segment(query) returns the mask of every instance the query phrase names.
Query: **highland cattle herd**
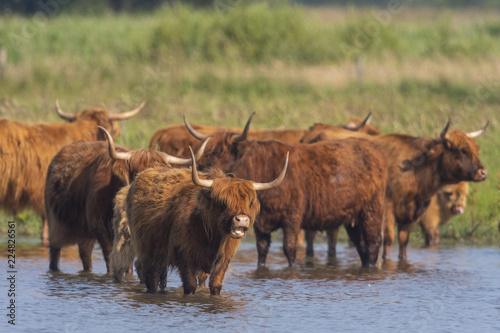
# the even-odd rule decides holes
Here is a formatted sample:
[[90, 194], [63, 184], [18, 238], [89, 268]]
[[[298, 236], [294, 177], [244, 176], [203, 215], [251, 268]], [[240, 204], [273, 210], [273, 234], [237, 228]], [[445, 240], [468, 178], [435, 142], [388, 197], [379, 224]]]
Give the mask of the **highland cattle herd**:
[[338, 231], [343, 226], [357, 251], [362, 266], [377, 266], [388, 256], [397, 231], [400, 258], [406, 258], [409, 235], [414, 226], [420, 225], [426, 238], [426, 246], [439, 246], [439, 227], [464, 211], [469, 182], [482, 182], [488, 174], [479, 157], [479, 146], [475, 139], [485, 131], [488, 123], [480, 130], [468, 133], [450, 129], [449, 119], [438, 137], [418, 137], [402, 134], [382, 134], [370, 124], [372, 112], [362, 121], [354, 119], [344, 126], [318, 123], [307, 129], [250, 130], [252, 114], [243, 130], [237, 128], [192, 125], [184, 118], [185, 123], [160, 129], [151, 137], [149, 149], [132, 150], [115, 145], [114, 141], [120, 134], [119, 120], [131, 118], [140, 112], [145, 103], [131, 111], [120, 113], [99, 109], [89, 109], [72, 114], [62, 111], [56, 101], [56, 113], [67, 122], [48, 124], [29, 124], [0, 118], [0, 202], [3, 209], [13, 214], [30, 207], [43, 219], [42, 242], [49, 246], [49, 270], [58, 270], [61, 248], [77, 244], [84, 271], [92, 269], [91, 255], [96, 240], [101, 247], [107, 270], [115, 282], [121, 282], [125, 273], [135, 272], [149, 293], [166, 288], [168, 271], [175, 268], [181, 277], [184, 293], [191, 294], [208, 279], [210, 294], [220, 294], [225, 272], [244, 235], [252, 228], [255, 234], [259, 266], [265, 266], [272, 233], [281, 228], [283, 232], [283, 250], [290, 267], [295, 265], [297, 248], [305, 230], [306, 256], [314, 256], [313, 242], [317, 231], [327, 231], [328, 256], [334, 257]]

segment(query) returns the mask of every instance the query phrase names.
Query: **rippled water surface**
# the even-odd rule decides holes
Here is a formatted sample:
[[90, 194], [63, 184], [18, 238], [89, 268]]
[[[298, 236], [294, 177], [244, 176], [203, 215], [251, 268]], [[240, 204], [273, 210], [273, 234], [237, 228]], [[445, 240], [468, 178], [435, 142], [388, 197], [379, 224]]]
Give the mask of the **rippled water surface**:
[[[165, 294], [145, 294], [145, 289], [134, 276], [129, 276], [123, 284], [115, 284], [105, 273], [105, 267], [98, 247], [94, 252], [94, 272], [80, 274], [81, 266], [76, 247], [64, 249], [61, 260], [61, 272], [48, 272], [48, 251], [35, 240], [18, 243], [16, 250], [16, 329], [7, 324], [7, 257], [3, 255], [1, 292], [3, 296], [1, 332], [131, 332], [193, 332], [229, 331], [234, 332], [353, 332], [380, 331], [441, 332], [500, 332], [500, 248], [457, 247], [435, 250], [409, 248], [408, 261], [393, 260], [384, 263], [382, 269], [361, 269], [355, 249], [339, 245], [337, 260], [327, 262], [325, 244], [316, 244], [316, 260], [306, 262], [303, 251], [299, 252], [298, 266], [293, 269], [286, 268], [286, 261], [278, 244], [273, 242], [266, 269], [256, 269], [257, 254], [254, 243], [243, 243], [229, 267], [220, 296], [210, 296], [208, 287], [198, 288], [196, 295], [183, 295], [180, 279], [176, 273], [169, 275]], [[396, 248], [391, 255], [396, 258]]]

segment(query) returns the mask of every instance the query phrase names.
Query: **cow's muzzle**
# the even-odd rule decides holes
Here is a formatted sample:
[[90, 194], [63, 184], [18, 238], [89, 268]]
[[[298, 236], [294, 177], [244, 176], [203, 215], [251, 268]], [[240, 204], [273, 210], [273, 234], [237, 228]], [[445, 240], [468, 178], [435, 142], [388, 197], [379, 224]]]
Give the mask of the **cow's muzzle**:
[[453, 205], [451, 210], [452, 214], [456, 215], [460, 215], [464, 213], [464, 207], [460, 205]]
[[243, 237], [248, 230], [250, 226], [250, 219], [248, 216], [244, 215], [238, 215], [232, 218], [232, 226], [230, 232], [231, 237], [239, 239]]
[[476, 176], [475, 174], [474, 181], [477, 182], [484, 181], [487, 177], [488, 173], [487, 169], [483, 168], [481, 168], [476, 171]]

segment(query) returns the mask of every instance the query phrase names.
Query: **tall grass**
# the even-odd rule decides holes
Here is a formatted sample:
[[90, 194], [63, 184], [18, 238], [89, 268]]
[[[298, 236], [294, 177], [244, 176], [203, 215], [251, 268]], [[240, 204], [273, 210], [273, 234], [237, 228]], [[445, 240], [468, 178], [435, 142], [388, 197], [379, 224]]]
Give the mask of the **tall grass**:
[[[368, 34], [374, 12], [349, 11], [345, 20], [335, 22], [313, 20], [301, 7], [259, 3], [225, 10], [196, 10], [183, 6], [168, 7], [152, 15], [108, 15], [93, 17], [63, 15], [51, 18], [45, 24], [15, 16], [3, 17], [0, 21], [0, 45], [8, 49], [8, 63], [4, 79], [0, 83], [0, 117], [27, 121], [59, 121], [52, 108], [57, 97], [64, 110], [71, 111], [101, 105], [117, 111], [128, 109], [146, 99], [148, 103], [144, 111], [132, 120], [121, 122], [123, 133], [117, 142], [132, 148], [146, 147], [154, 130], [180, 122], [184, 113], [192, 122], [240, 127], [251, 112], [257, 111], [252, 126], [256, 128], [305, 128], [315, 122], [344, 123], [350, 115], [363, 117], [370, 108], [374, 111], [373, 124], [386, 133], [397, 132], [429, 136], [437, 135], [451, 114], [453, 129], [471, 131], [480, 128], [488, 118], [491, 122], [490, 128], [477, 140], [481, 147], [481, 158], [491, 174], [485, 182], [472, 185], [470, 203], [465, 215], [457, 218], [444, 229], [443, 238], [499, 240], [496, 224], [500, 216], [499, 187], [500, 163], [499, 98], [500, 30], [497, 21], [472, 20], [458, 24], [451, 12], [426, 25], [419, 25], [420, 18], [381, 25], [378, 34]], [[365, 61], [365, 73], [362, 85], [356, 79], [354, 61], [360, 54]], [[20, 216], [29, 233], [37, 233], [31, 227], [37, 219], [30, 212]], [[24, 33], [31, 26], [30, 37]]]

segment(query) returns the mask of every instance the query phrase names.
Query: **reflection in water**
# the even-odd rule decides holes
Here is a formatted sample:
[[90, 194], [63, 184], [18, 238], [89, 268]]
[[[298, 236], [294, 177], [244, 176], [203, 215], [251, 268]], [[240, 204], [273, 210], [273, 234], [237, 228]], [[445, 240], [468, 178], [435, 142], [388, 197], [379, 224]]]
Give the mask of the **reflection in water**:
[[316, 259], [306, 259], [302, 250], [299, 254], [296, 268], [288, 268], [280, 246], [273, 246], [269, 255], [267, 268], [256, 268], [257, 256], [254, 243], [243, 243], [229, 266], [220, 296], [210, 296], [208, 287], [199, 288], [195, 295], [184, 295], [180, 279], [176, 273], [169, 274], [167, 289], [164, 293], [148, 294], [134, 275], [128, 275], [122, 284], [115, 284], [107, 274], [100, 251], [94, 250], [94, 272], [80, 272], [81, 266], [76, 247], [66, 248], [62, 254], [61, 272], [48, 271], [48, 249], [33, 242], [18, 244], [16, 252], [19, 264], [18, 326], [22, 331], [77, 332], [169, 331], [257, 331], [332, 331], [399, 330], [403, 328], [408, 331], [463, 331], [468, 327], [484, 331], [499, 331], [498, 319], [500, 312], [500, 253], [499, 249], [451, 248], [434, 250], [410, 249], [410, 261], [389, 260], [384, 262], [381, 268], [361, 268], [355, 249], [339, 246], [337, 259], [329, 260], [326, 255], [326, 244], [317, 244]]

